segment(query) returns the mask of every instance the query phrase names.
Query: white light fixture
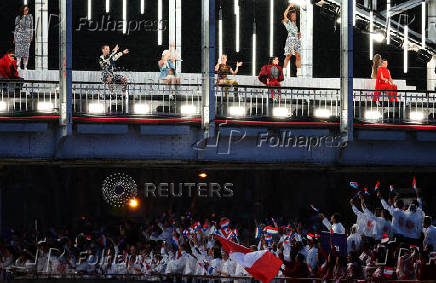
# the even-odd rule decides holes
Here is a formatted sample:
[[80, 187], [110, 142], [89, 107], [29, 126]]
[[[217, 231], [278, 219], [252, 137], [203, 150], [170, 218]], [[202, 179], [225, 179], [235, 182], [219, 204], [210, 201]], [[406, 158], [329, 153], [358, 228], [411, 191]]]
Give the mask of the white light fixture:
[[424, 119], [424, 114], [423, 112], [415, 111], [414, 112], [410, 112], [409, 116], [410, 120], [420, 122]]
[[373, 34], [373, 38], [376, 42], [381, 43], [385, 38], [384, 34], [381, 32], [379, 31]]
[[27, 5], [28, 4], [27, 1], [28, 0], [24, 0], [24, 5]]
[[239, 52], [240, 50], [240, 15], [239, 0], [234, 0], [234, 11], [236, 19], [236, 32], [236, 44], [235, 48], [236, 52]]
[[390, 13], [391, 5], [390, 0], [387, 0], [387, 12], [386, 16], [387, 24], [387, 37], [386, 35], [387, 39], [387, 44], [390, 44]]
[[181, 114], [186, 116], [193, 115], [197, 113], [197, 107], [193, 105], [187, 104], [186, 105], [182, 105], [181, 108]]
[[404, 50], [404, 73], [407, 73], [408, 69], [408, 26], [404, 26], [404, 42], [403, 46]]
[[88, 106], [88, 112], [94, 114], [101, 114], [105, 113], [105, 105], [102, 103], [90, 103]]
[[145, 12], [145, 2], [144, 1], [146, 0], [141, 0], [140, 6], [140, 10], [141, 14], [144, 14]]
[[422, 2], [422, 33], [421, 31], [422, 37], [422, 44], [421, 48], [424, 49], [425, 49], [426, 45], [426, 2], [424, 2], [426, 1]]
[[270, 0], [270, 40], [269, 44], [270, 52], [270, 57], [274, 56], [274, 0]]
[[245, 114], [245, 108], [241, 106], [233, 106], [229, 107], [229, 114], [232, 116], [238, 116], [236, 117], [244, 116]]
[[371, 9], [370, 14], [370, 30], [369, 34], [370, 40], [369, 46], [370, 50], [369, 55], [371, 61], [373, 58], [373, 52], [374, 54], [373, 45], [373, 34], [374, 30], [373, 17], [373, 12]]
[[134, 113], [137, 114], [149, 114], [150, 112], [150, 106], [149, 104], [139, 103], [134, 105]]
[[105, 10], [107, 14], [108, 13], [110, 12], [110, 0], [106, 0]]
[[220, 59], [223, 54], [223, 22], [221, 18], [219, 20], [219, 57]]
[[159, 46], [162, 45], [163, 35], [162, 14], [162, 0], [158, 0], [158, 44]]
[[274, 107], [273, 110], [273, 115], [274, 117], [285, 118], [290, 116], [289, 113], [289, 109], [285, 107]]
[[126, 34], [127, 30], [127, 0], [123, 0], [123, 8], [122, 12], [123, 16], [123, 34]]
[[88, 10], [87, 19], [90, 21], [92, 18], [92, 0], [88, 0]]
[[381, 113], [379, 111], [373, 110], [369, 110], [365, 112], [365, 119], [368, 120], [380, 120], [382, 117]]
[[0, 101], [0, 112], [5, 112], [7, 109], [7, 103], [4, 101]]
[[52, 112], [54, 107], [54, 104], [51, 102], [38, 102], [37, 105], [37, 111], [40, 112]]
[[256, 76], [256, 55], [257, 51], [256, 44], [256, 33], [253, 33], [252, 38], [252, 51], [253, 49], [252, 58], [252, 75], [255, 76]]
[[353, 26], [355, 26], [356, 22], [356, 0], [353, 0], [353, 19], [352, 17]]
[[315, 109], [314, 114], [315, 117], [318, 118], [322, 118], [327, 119], [331, 117], [332, 115], [331, 111], [329, 109], [323, 108], [317, 108], [319, 109]]

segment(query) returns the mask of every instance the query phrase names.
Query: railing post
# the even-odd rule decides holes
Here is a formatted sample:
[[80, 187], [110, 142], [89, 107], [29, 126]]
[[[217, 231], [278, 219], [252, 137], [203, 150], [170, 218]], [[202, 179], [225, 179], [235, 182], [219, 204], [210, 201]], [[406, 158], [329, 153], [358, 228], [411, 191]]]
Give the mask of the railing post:
[[214, 73], [215, 51], [215, 0], [206, 0], [202, 2], [202, 79], [202, 128], [204, 131], [204, 138], [206, 139], [214, 136], [215, 126], [215, 106], [214, 83]]
[[351, 141], [353, 140], [353, 68], [353, 25], [352, 21], [353, 17], [353, 0], [343, 0], [341, 7], [341, 119], [340, 128], [342, 137], [344, 142]]
[[60, 116], [61, 136], [65, 137], [66, 136], [71, 135], [72, 131], [72, 0], [59, 0], [60, 13], [59, 40], [59, 84], [60, 106]]

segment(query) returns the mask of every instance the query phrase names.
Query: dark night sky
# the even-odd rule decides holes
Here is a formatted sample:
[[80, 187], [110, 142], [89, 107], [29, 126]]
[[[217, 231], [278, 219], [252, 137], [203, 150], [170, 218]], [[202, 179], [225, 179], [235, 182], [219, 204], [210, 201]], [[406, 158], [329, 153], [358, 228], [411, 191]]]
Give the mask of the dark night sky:
[[[127, 48], [131, 49], [131, 54], [120, 60], [119, 64], [128, 70], [137, 71], [157, 71], [156, 63], [162, 51], [168, 44], [168, 35], [164, 33], [163, 46], [157, 46], [157, 33], [144, 30], [125, 35], [120, 32], [92, 32], [83, 30], [73, 32], [73, 68], [84, 70], [98, 70], [97, 59], [100, 52], [99, 48], [104, 42], [112, 45], [119, 43], [122, 48]], [[224, 24], [224, 51], [229, 54], [230, 64], [240, 59], [246, 63], [240, 70], [240, 74], [251, 74], [251, 45], [252, 25], [255, 9], [258, 39], [257, 70], [267, 61], [269, 44], [269, 1], [257, 0], [254, 10], [254, 0], [240, 0], [241, 12], [241, 50], [237, 55], [234, 48], [235, 42], [233, 0], [222, 0]], [[339, 77], [339, 30], [334, 30], [334, 21], [320, 14], [320, 8], [314, 7], [314, 77]], [[184, 1], [182, 12], [183, 68], [183, 72], [199, 72], [201, 62], [200, 58], [201, 54], [201, 0], [196, 0]], [[416, 85], [421, 88], [425, 87], [426, 68], [424, 64], [416, 62], [416, 53], [410, 52], [409, 59], [410, 65], [407, 77], [403, 74], [403, 55], [402, 50], [385, 44], [375, 44], [374, 53], [380, 53], [390, 61], [390, 69], [394, 79], [408, 79], [408, 83]], [[368, 59], [368, 36], [355, 29], [354, 49], [355, 77], [369, 77], [371, 63]], [[0, 51], [2, 52], [11, 47], [13, 24], [20, 1], [16, 0], [5, 0], [0, 3], [0, 11], [11, 11], [3, 14], [1, 34]], [[146, 10], [145, 15], [139, 15], [140, 0], [129, 0], [128, 18], [132, 20], [157, 20], [157, 0], [146, 0]], [[283, 11], [286, 7], [286, 1], [276, 1], [275, 40], [275, 53], [281, 56], [280, 60], [283, 61], [283, 47], [287, 34], [285, 29], [280, 23]], [[58, 61], [58, 32], [55, 20], [51, 23], [49, 35], [50, 39], [49, 50], [50, 58], [49, 65], [50, 69], [57, 69]], [[86, 0], [74, 0], [73, 5], [73, 31], [79, 26], [80, 18], [86, 16]], [[121, 1], [111, 0], [111, 18], [118, 21], [121, 16]], [[100, 19], [104, 12], [104, 0], [94, 1], [93, 17]], [[410, 26], [415, 30], [420, 29], [420, 9], [414, 9], [416, 16], [415, 23]], [[56, 14], [58, 1], [50, 1], [49, 13]], [[164, 20], [168, 21], [167, 1], [163, 1], [164, 5], [163, 14]], [[30, 68], [34, 64], [31, 59]], [[34, 5], [31, 0], [31, 10]], [[217, 12], [219, 4], [217, 0]]]

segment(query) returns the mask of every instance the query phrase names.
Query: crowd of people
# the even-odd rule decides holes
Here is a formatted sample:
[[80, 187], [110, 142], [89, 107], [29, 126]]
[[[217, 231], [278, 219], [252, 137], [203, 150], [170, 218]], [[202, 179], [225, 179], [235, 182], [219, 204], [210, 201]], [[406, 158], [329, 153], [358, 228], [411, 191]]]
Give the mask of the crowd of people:
[[[76, 232], [65, 228], [52, 228], [44, 233], [40, 231], [20, 231], [12, 229], [3, 232], [0, 244], [0, 271], [3, 277], [16, 277], [32, 274], [49, 274], [56, 277], [72, 275], [90, 278], [115, 278], [126, 275], [149, 280], [161, 280], [174, 275], [193, 276], [221, 276], [222, 281], [229, 281], [231, 276], [251, 276], [220, 244], [216, 235], [245, 246], [254, 251], [268, 250], [284, 262], [276, 277], [317, 278], [325, 280], [354, 279], [380, 280], [387, 279], [412, 280], [436, 280], [436, 229], [432, 224], [432, 218], [424, 213], [418, 191], [416, 199], [407, 204], [390, 190], [388, 201], [384, 200], [381, 190], [376, 187], [372, 194], [366, 189], [350, 200], [350, 209], [356, 216], [356, 223], [348, 229], [343, 226], [340, 214], [334, 213], [329, 219], [312, 204], [314, 224], [289, 221], [285, 217], [264, 219], [262, 223], [255, 221], [252, 232], [226, 217], [218, 217], [213, 214], [209, 218], [192, 216], [189, 212], [179, 216], [169, 210], [159, 217], [140, 224], [127, 221], [115, 227], [95, 224], [85, 219]], [[379, 204], [371, 208], [367, 203], [371, 198], [373, 203], [376, 197]]]

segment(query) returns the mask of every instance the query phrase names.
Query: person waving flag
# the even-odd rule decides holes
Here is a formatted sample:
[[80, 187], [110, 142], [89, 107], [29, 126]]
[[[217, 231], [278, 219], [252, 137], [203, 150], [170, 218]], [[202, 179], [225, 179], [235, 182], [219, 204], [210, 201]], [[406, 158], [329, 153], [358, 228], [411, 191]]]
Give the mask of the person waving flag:
[[379, 189], [380, 185], [380, 181], [377, 181], [376, 185], [375, 186], [374, 190], [376, 193]]
[[225, 239], [215, 234], [215, 238], [220, 242], [222, 246], [228, 253], [231, 259], [235, 261], [239, 264], [250, 274], [256, 279], [264, 283], [268, 283], [272, 281], [277, 274], [283, 262], [271, 252], [267, 250], [258, 251], [254, 251], [248, 248]]
[[358, 186], [358, 183], [356, 182], [351, 182], [349, 183], [352, 188], [356, 189], [360, 188]]
[[416, 181], [415, 176], [414, 178], [413, 176], [412, 187], [416, 193], [417, 190], [416, 183]]

